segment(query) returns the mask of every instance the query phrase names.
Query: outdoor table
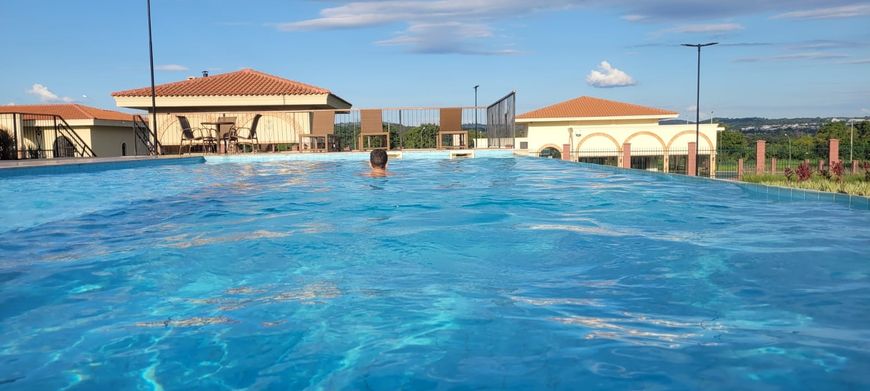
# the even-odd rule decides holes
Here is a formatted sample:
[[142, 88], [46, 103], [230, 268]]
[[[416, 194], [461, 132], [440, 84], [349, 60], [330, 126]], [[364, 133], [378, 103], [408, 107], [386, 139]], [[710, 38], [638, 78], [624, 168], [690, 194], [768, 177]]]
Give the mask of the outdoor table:
[[[201, 125], [206, 126], [215, 126], [215, 133], [219, 142], [220, 149], [219, 153], [227, 153], [228, 149], [228, 137], [223, 136], [228, 135], [229, 131], [222, 133], [220, 131], [222, 125], [229, 125], [229, 129], [230, 128], [235, 125], [235, 121], [214, 121], [210, 122], [202, 122]], [[224, 143], [220, 144], [221, 139]]]

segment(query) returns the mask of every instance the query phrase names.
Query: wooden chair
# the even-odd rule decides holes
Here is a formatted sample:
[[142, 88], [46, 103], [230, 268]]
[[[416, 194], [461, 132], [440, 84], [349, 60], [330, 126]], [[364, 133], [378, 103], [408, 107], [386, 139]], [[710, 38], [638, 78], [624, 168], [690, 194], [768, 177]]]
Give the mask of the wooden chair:
[[[316, 111], [311, 113], [311, 124], [310, 133], [299, 135], [303, 142], [303, 146], [305, 146], [304, 140], [307, 139], [314, 144], [314, 148], [305, 148], [315, 151], [330, 151], [336, 149], [332, 147], [335, 143], [334, 129], [335, 123], [335, 111]], [[320, 141], [322, 141], [323, 148], [320, 148]]]
[[382, 110], [378, 109], [360, 110], [361, 120], [361, 127], [359, 139], [359, 149], [365, 151], [365, 150], [374, 149], [367, 146], [369, 140], [373, 137], [385, 137], [385, 144], [383, 148], [390, 149], [390, 133], [383, 130], [382, 114]]
[[439, 110], [440, 122], [439, 130], [437, 134], [436, 149], [444, 149], [443, 140], [445, 136], [453, 137], [454, 136], [458, 136], [459, 140], [459, 145], [451, 145], [446, 148], [467, 148], [468, 132], [462, 129], [462, 108], [442, 108]]

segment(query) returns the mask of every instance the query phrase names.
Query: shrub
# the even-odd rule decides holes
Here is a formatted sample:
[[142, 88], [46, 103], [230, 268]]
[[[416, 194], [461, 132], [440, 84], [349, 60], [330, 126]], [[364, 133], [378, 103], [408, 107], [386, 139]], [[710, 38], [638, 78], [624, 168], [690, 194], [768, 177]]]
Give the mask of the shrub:
[[811, 179], [812, 175], [812, 171], [810, 168], [808, 163], [804, 162], [798, 166], [796, 174], [797, 174], [798, 180], [802, 182]]
[[836, 161], [831, 163], [830, 170], [832, 174], [836, 177], [836, 182], [841, 182], [843, 177], [844, 171], [844, 166], [842, 161]]
[[870, 181], [870, 162], [864, 162], [863, 165], [864, 172], [866, 181]]
[[790, 168], [785, 168], [784, 173], [788, 182], [792, 182], [794, 179], [795, 175], [795, 171]]
[[0, 129], [0, 160], [10, 160], [15, 158], [15, 147], [13, 138], [4, 130]]

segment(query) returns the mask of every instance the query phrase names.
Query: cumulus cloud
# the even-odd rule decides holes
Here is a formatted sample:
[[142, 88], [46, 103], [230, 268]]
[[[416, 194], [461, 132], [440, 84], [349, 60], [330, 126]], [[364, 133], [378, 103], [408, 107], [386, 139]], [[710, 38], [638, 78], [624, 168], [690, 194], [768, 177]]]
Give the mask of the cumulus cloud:
[[26, 93], [37, 96], [42, 102], [71, 102], [74, 100], [69, 97], [60, 97], [49, 89], [44, 85], [38, 83], [34, 83], [30, 89], [26, 91]]
[[184, 72], [189, 70], [189, 68], [185, 66], [177, 64], [163, 64], [165, 65], [161, 65], [155, 66], [155, 70], [159, 71], [170, 72]]
[[598, 88], [607, 88], [633, 86], [637, 83], [632, 77], [623, 71], [616, 68], [606, 61], [602, 61], [599, 65], [598, 69], [590, 71], [590, 72], [586, 77], [586, 82], [591, 86]]
[[842, 6], [819, 8], [805, 10], [793, 11], [780, 14], [772, 17], [778, 19], [795, 19], [800, 20], [823, 19], [843, 18], [865, 16], [870, 16], [870, 4], [852, 4]]

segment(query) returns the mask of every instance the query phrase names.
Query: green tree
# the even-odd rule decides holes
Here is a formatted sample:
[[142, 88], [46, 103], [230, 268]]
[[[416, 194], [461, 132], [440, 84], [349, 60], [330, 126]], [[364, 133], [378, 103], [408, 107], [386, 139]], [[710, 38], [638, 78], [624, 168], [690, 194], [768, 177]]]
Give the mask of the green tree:
[[723, 153], [728, 155], [737, 154], [741, 154], [748, 149], [748, 141], [745, 135], [738, 131], [726, 130], [719, 133], [718, 148]]

